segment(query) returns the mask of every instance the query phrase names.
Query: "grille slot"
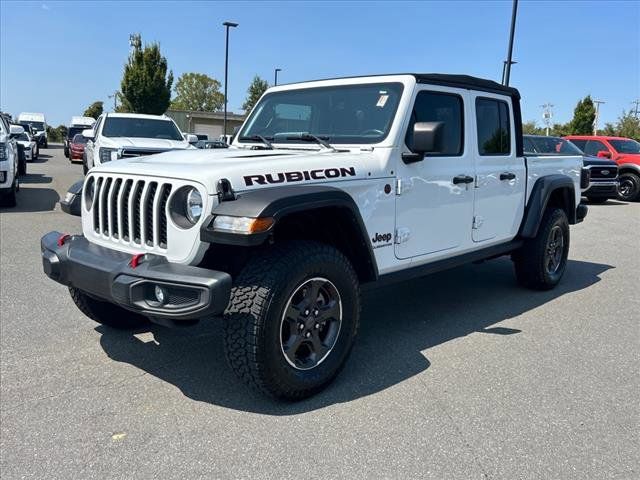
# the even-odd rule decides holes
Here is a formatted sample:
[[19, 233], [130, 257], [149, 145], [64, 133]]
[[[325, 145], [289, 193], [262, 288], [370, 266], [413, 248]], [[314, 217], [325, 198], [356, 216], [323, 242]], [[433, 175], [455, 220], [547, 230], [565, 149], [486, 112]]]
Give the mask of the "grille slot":
[[101, 176], [95, 175], [95, 192], [91, 215], [93, 222], [92, 228], [97, 236], [132, 246], [163, 250], [168, 250], [168, 227], [167, 208], [170, 195], [173, 190], [173, 184], [159, 181], [151, 181], [115, 176]]

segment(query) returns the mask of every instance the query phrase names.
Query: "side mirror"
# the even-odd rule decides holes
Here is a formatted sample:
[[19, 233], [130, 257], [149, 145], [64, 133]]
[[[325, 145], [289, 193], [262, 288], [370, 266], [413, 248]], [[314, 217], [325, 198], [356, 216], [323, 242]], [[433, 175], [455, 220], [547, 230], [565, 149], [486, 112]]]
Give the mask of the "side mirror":
[[403, 154], [402, 158], [405, 163], [413, 163], [422, 160], [425, 154], [432, 153], [436, 153], [441, 151], [442, 143], [442, 135], [444, 122], [416, 122], [407, 140], [407, 144], [412, 153], [410, 154]]
[[193, 134], [185, 134], [185, 139], [188, 143], [193, 145], [197, 143], [199, 140], [197, 136]]
[[23, 133], [25, 131], [23, 127], [18, 125], [10, 125], [10, 135], [19, 135]]
[[88, 139], [94, 139], [95, 137], [95, 132], [91, 129], [87, 129], [82, 131], [82, 136]]
[[603, 151], [599, 151], [598, 150], [597, 157], [602, 158], [606, 158], [611, 159], [612, 156], [610, 152], [605, 150]]

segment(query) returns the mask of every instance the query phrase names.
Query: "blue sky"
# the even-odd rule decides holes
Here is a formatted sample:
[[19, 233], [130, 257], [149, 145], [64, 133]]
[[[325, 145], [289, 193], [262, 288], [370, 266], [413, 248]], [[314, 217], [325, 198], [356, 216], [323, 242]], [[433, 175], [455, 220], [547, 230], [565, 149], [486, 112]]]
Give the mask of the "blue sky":
[[[272, 83], [274, 67], [282, 68], [279, 83], [347, 75], [401, 72], [465, 73], [500, 81], [502, 62], [506, 56], [512, 1], [392, 2], [161, 2], [153, 1], [131, 2], [12, 2], [0, 1], [0, 108], [15, 115], [21, 111], [44, 112], [52, 126], [67, 122], [95, 100], [103, 100], [109, 109], [113, 102], [107, 97], [118, 89], [129, 49], [128, 34], [138, 31], [145, 42], [158, 41], [176, 78], [184, 72], [203, 72], [222, 81], [224, 76], [224, 20], [237, 21], [241, 26], [231, 31], [230, 48], [229, 110], [240, 111], [250, 81], [256, 73]], [[513, 67], [511, 84], [522, 91], [524, 119], [541, 121], [541, 103], [554, 103], [554, 120], [562, 123], [570, 119], [577, 100], [587, 94], [607, 102], [601, 106], [601, 122], [615, 121], [623, 109], [632, 109], [632, 101], [640, 97], [640, 2], [520, 1], [513, 59], [520, 62]]]

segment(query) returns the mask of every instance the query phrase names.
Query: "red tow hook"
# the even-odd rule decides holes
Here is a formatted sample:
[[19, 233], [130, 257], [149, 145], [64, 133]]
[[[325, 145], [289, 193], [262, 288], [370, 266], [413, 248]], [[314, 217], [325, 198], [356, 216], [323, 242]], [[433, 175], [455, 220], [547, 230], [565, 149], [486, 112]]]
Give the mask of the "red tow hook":
[[71, 235], [69, 234], [64, 233], [59, 236], [57, 240], [57, 244], [60, 248], [61, 247], [65, 244], [67, 240], [71, 238]]
[[144, 260], [145, 256], [146, 255], [141, 253], [139, 254], [134, 254], [131, 259], [129, 263], [130, 267], [133, 269], [137, 268]]

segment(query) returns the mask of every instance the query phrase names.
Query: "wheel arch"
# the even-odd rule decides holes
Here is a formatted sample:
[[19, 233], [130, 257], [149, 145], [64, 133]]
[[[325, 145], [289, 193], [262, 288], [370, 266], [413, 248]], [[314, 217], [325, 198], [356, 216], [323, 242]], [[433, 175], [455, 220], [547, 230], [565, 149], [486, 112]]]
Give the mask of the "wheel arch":
[[[221, 202], [214, 208], [210, 217], [206, 219], [201, 230], [201, 239], [211, 244], [230, 245], [245, 247], [257, 247], [292, 239], [315, 240], [332, 245], [342, 252], [351, 262], [361, 282], [373, 281], [378, 278], [378, 268], [368, 235], [358, 207], [352, 197], [345, 191], [334, 187], [310, 185], [278, 187], [250, 191], [238, 194], [235, 200]], [[250, 235], [245, 235], [217, 232], [211, 228], [213, 218], [220, 215], [239, 217], [259, 218], [270, 217], [274, 219], [274, 224], [267, 232]]]
[[534, 238], [537, 234], [544, 213], [548, 207], [553, 206], [559, 207], [565, 210], [570, 224], [574, 224], [578, 222], [576, 211], [575, 188], [572, 179], [564, 175], [556, 174], [558, 175], [551, 175], [540, 178], [535, 182], [527, 205], [525, 209], [523, 220], [521, 224], [519, 235], [524, 238]]

